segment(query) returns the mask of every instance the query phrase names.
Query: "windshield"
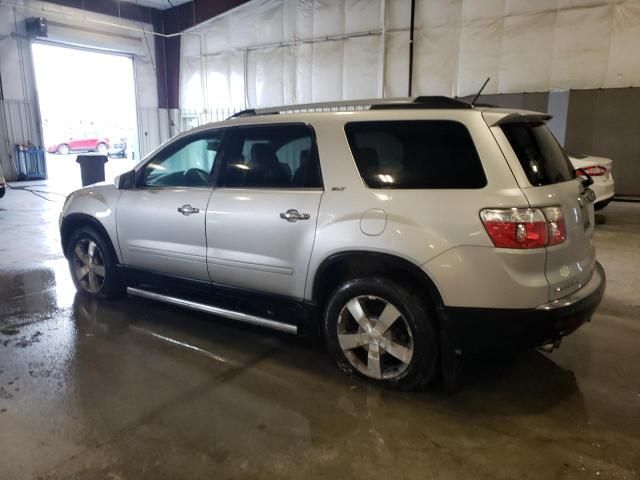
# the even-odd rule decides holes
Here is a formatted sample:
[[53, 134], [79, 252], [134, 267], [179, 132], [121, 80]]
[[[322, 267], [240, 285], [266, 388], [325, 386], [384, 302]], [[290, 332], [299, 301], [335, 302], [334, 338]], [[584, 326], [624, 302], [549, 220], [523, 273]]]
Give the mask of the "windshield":
[[575, 175], [574, 170], [564, 150], [544, 123], [509, 123], [502, 125], [502, 129], [520, 162], [532, 186], [541, 186], [564, 182], [573, 179]]

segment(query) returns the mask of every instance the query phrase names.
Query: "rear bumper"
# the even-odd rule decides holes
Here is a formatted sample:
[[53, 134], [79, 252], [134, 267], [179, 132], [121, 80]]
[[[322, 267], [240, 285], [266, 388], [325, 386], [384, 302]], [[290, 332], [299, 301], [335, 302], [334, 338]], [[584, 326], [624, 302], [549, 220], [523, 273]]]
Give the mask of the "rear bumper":
[[594, 272], [590, 280], [579, 290], [568, 296], [532, 309], [500, 309], [457, 307], [442, 307], [440, 314], [450, 340], [455, 348], [465, 355], [481, 355], [495, 351], [515, 351], [539, 346], [556, 340], [573, 332], [589, 320], [601, 301], [606, 287], [606, 278], [604, 270], [597, 261]]
[[608, 201], [613, 197], [615, 193], [614, 186], [614, 182], [612, 177], [608, 175], [608, 179], [599, 179], [602, 177], [595, 177], [594, 182], [589, 188], [596, 194], [596, 198], [595, 202], [596, 206], [603, 203]]

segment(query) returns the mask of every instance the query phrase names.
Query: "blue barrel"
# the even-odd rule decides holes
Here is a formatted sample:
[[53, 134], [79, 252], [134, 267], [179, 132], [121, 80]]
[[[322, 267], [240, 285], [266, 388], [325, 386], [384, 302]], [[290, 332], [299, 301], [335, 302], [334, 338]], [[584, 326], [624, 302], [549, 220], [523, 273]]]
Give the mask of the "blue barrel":
[[47, 178], [47, 172], [45, 150], [33, 147], [29, 147], [17, 146], [15, 152], [13, 161], [17, 176], [17, 181], [39, 180], [43, 180]]

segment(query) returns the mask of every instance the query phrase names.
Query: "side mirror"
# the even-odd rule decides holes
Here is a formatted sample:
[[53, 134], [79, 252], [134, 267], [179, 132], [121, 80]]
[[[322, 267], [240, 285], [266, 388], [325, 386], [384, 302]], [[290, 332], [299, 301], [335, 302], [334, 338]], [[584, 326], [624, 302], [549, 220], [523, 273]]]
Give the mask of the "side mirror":
[[114, 183], [116, 188], [120, 190], [132, 189], [135, 188], [135, 170], [131, 170], [120, 175], [115, 178]]

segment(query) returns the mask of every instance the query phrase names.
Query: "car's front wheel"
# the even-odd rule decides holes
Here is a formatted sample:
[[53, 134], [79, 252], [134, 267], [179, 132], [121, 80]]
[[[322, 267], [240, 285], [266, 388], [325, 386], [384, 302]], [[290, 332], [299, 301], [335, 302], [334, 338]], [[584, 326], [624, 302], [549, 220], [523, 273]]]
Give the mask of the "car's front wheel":
[[104, 143], [99, 143], [97, 146], [97, 152], [103, 155], [106, 155], [108, 152], [108, 148], [106, 144]]
[[125, 291], [119, 277], [116, 265], [116, 261], [105, 239], [91, 227], [82, 227], [73, 232], [67, 246], [67, 256], [72, 277], [77, 290], [82, 293], [99, 298], [113, 298], [123, 296]]
[[340, 368], [348, 373], [363, 376], [382, 386], [404, 390], [414, 390], [427, 386], [435, 377], [438, 366], [438, 345], [436, 329], [424, 299], [409, 288], [384, 277], [350, 279], [335, 290], [325, 308], [323, 326], [328, 348]]

